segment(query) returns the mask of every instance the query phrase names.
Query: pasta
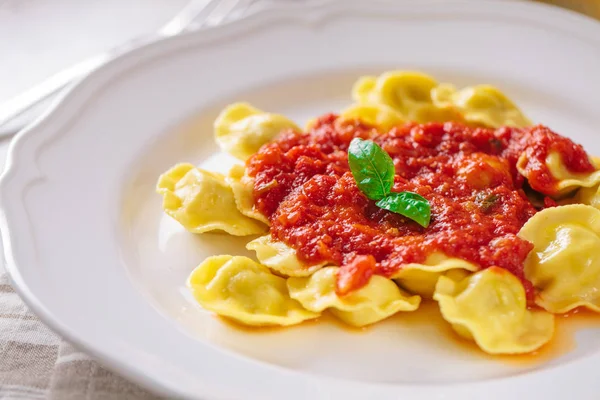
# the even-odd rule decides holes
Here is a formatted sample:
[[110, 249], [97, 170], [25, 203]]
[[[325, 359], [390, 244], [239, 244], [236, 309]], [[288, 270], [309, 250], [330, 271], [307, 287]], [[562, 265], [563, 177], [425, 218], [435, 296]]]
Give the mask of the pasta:
[[[582, 186], [576, 193], [573, 199], [568, 199], [569, 201], [565, 204], [569, 204], [576, 203], [590, 205], [600, 210], [600, 183], [589, 187]], [[596, 169], [600, 169], [600, 158], [591, 156], [591, 160]]]
[[394, 109], [384, 104], [362, 104], [358, 103], [348, 108], [341, 112], [340, 117], [347, 120], [356, 119], [364, 123], [375, 126], [383, 127], [385, 130], [401, 124], [404, 122], [402, 115]]
[[319, 313], [306, 310], [296, 301], [291, 299], [287, 291], [285, 279], [275, 276], [265, 267], [245, 257], [226, 256], [210, 256], [192, 272], [187, 284], [197, 301], [206, 309], [248, 325], [262, 326], [267, 325], [294, 325], [306, 320], [318, 317]]
[[235, 236], [243, 236], [261, 233], [265, 231], [265, 225], [240, 213], [236, 207], [231, 188], [227, 185], [223, 176], [219, 174], [199, 169], [190, 164], [178, 164], [165, 173], [158, 179], [157, 192], [163, 195], [163, 207], [166, 213], [177, 221], [189, 231], [195, 233], [201, 233], [211, 231], [223, 231]]
[[574, 188], [578, 188], [582, 187], [587, 188], [598, 185], [600, 182], [600, 169], [590, 173], [573, 173], [568, 170], [563, 162], [562, 162], [560, 154], [556, 152], [551, 152], [546, 159], [546, 163], [553, 177], [558, 180], [557, 189], [560, 192], [564, 192]]
[[214, 124], [215, 138], [221, 149], [229, 153], [240, 160], [244, 161], [257, 151], [264, 144], [272, 140], [283, 130], [290, 129], [298, 131], [300, 130], [294, 123], [285, 117], [277, 114], [266, 113], [246, 103], [236, 103], [229, 106], [222, 111], [217, 118]]
[[528, 138], [524, 141], [528, 146], [516, 146], [521, 151], [516, 164], [517, 172], [528, 180], [531, 188], [540, 193], [562, 201], [578, 189], [592, 187], [600, 183], [600, 173], [597, 160], [587, 154], [582, 146], [578, 145], [542, 126], [535, 126], [527, 132]]
[[600, 252], [600, 210], [590, 206], [577, 204], [546, 209], [538, 213], [527, 222], [518, 234], [535, 245], [525, 262], [525, 274], [538, 290], [537, 304], [552, 313], [563, 313], [580, 306], [586, 307], [595, 311], [600, 311]]
[[353, 98], [360, 104], [370, 104], [384, 105], [396, 110], [408, 120], [420, 122], [441, 121], [464, 121], [469, 123], [496, 128], [503, 126], [525, 127], [532, 124], [510, 99], [495, 87], [488, 85], [480, 85], [457, 90], [453, 85], [445, 84], [440, 84], [433, 78], [425, 74], [403, 71], [386, 72], [378, 77], [363, 77], [356, 83], [353, 89]]
[[440, 277], [435, 290], [434, 299], [438, 302], [443, 316], [460, 336], [474, 341], [486, 352], [492, 354], [506, 354], [527, 353], [539, 348], [551, 339], [554, 331], [554, 318], [552, 314], [542, 311], [527, 311], [525, 292], [521, 283], [517, 278], [504, 269], [492, 267], [462, 279], [455, 280], [449, 277]]
[[339, 319], [350, 325], [358, 327], [369, 325], [384, 319], [400, 311], [415, 311], [419, 306], [421, 297], [411, 296], [401, 290], [391, 281], [379, 276], [372, 276], [368, 283], [360, 289], [348, 295], [341, 297], [336, 294], [335, 285], [338, 267], [323, 267], [309, 277], [293, 277], [288, 279], [287, 283], [290, 296], [298, 301], [307, 309], [314, 312], [320, 312], [327, 309]]
[[250, 242], [246, 246], [248, 250], [252, 250], [256, 252], [256, 256], [260, 263], [266, 266], [280, 274], [286, 276], [309, 276], [326, 264], [325, 262], [318, 263], [313, 265], [307, 265], [299, 260], [294, 249], [282, 242], [274, 241], [269, 234], [258, 238]]
[[439, 278], [451, 270], [477, 271], [478, 267], [471, 263], [455, 258], [451, 258], [439, 253], [434, 253], [429, 256], [423, 264], [413, 263], [404, 265], [402, 269], [394, 276], [394, 280], [403, 288], [410, 292], [421, 296], [425, 298], [432, 298], [434, 293], [436, 284]]
[[156, 191], [163, 196], [163, 210], [193, 234], [219, 230], [237, 236], [250, 236], [245, 248], [253, 252], [258, 262], [246, 257], [226, 255], [209, 257], [192, 271], [186, 285], [202, 308], [250, 326], [299, 324], [328, 312], [346, 324], [362, 328], [401, 312], [419, 312], [421, 301], [436, 301], [442, 315], [456, 333], [490, 354], [518, 354], [536, 351], [552, 339], [556, 315], [582, 307], [600, 313], [600, 159], [589, 156], [581, 146], [543, 125], [533, 124], [510, 98], [490, 84], [459, 88], [419, 72], [399, 70], [359, 78], [352, 88], [353, 103], [338, 114], [326, 114], [308, 121], [303, 131], [284, 116], [263, 111], [243, 102], [225, 107], [214, 123], [214, 138], [222, 150], [245, 162], [233, 166], [226, 176], [187, 164], [178, 164], [159, 177]]
[[472, 87], [467, 87], [461, 90], [457, 90], [453, 85], [443, 84], [432, 89], [432, 96], [434, 104], [441, 108], [456, 108], [467, 122], [489, 127], [498, 128], [502, 126], [506, 126], [523, 127], [531, 125], [531, 121], [526, 117], [522, 113], [510, 99], [495, 87], [488, 85], [480, 85]]
[[596, 209], [600, 209], [600, 186], [595, 186], [591, 187], [583, 187], [577, 192], [575, 200], [578, 203], [589, 205], [595, 207]]
[[268, 219], [262, 214], [254, 209], [254, 200], [253, 193], [254, 183], [252, 179], [245, 174], [245, 168], [241, 165], [234, 165], [230, 170], [228, 175], [225, 179], [226, 181], [232, 189], [236, 205], [240, 213], [244, 215], [269, 225]]
[[380, 104], [388, 106], [397, 111], [407, 120], [422, 122], [454, 120], [461, 117], [450, 108], [440, 108], [435, 105], [431, 96], [432, 90], [439, 84], [431, 76], [420, 73], [405, 71], [394, 71], [385, 73], [377, 77], [368, 76], [360, 78], [353, 87], [352, 92], [353, 99], [360, 104]]

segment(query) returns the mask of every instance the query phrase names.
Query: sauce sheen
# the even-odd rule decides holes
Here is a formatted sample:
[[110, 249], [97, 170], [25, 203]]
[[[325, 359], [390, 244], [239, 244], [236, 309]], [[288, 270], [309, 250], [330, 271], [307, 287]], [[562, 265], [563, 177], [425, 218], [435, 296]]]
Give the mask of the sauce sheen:
[[[595, 170], [582, 147], [544, 127], [487, 129], [470, 127], [455, 122], [422, 124], [408, 123], [385, 132], [356, 121], [342, 121], [332, 114], [326, 114], [305, 134], [291, 131], [282, 133], [279, 139], [263, 147], [247, 161], [248, 173], [255, 181], [254, 192], [255, 208], [270, 219], [272, 237], [294, 248], [301, 260], [310, 263], [326, 261], [341, 267], [338, 279], [338, 291], [345, 293], [365, 285], [372, 273], [390, 277], [408, 263], [423, 263], [428, 255], [437, 252], [469, 261], [483, 268], [497, 266], [506, 269], [522, 280], [529, 300], [533, 299], [533, 288], [523, 274], [523, 262], [534, 246], [516, 236], [521, 227], [537, 211], [524, 192], [525, 178], [517, 172], [516, 164], [521, 154], [526, 153], [528, 163], [524, 166], [530, 187], [549, 197], [556, 192], [556, 182], [544, 162], [550, 151], [558, 151], [567, 169], [573, 172], [589, 172]], [[356, 137], [372, 140], [382, 147], [393, 159], [395, 167], [393, 192], [410, 191], [425, 197], [431, 204], [431, 221], [428, 229], [407, 218], [379, 208], [359, 190], [349, 169], [347, 149], [351, 140]], [[556, 204], [547, 196], [544, 206]]]

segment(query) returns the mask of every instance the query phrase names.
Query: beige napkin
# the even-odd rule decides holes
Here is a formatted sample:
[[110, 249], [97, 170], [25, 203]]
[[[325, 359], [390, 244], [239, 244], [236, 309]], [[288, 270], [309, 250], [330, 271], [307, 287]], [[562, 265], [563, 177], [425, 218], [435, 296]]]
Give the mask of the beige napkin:
[[66, 400], [151, 399], [158, 398], [143, 389], [108, 371], [90, 357], [76, 349], [68, 343], [62, 340], [31, 313], [11, 287], [4, 269], [0, 266], [0, 399], [5, 400], [41, 399]]

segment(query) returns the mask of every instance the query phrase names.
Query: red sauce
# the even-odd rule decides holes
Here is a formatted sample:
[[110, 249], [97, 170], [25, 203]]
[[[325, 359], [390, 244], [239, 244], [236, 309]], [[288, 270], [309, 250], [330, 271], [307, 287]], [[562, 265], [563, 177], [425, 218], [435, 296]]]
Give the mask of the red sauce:
[[[513, 128], [490, 129], [469, 127], [456, 123], [409, 124], [383, 132], [359, 122], [338, 121], [334, 114], [322, 116], [316, 125], [306, 133], [286, 132], [276, 141], [265, 146], [247, 162], [249, 175], [255, 178], [255, 207], [270, 219], [272, 236], [297, 250], [299, 258], [307, 262], [327, 261], [342, 267], [338, 280], [338, 291], [345, 292], [359, 288], [367, 282], [372, 273], [389, 277], [408, 263], [424, 261], [429, 254], [437, 251], [475, 263], [483, 268], [498, 266], [511, 272], [522, 280], [529, 298], [533, 299], [533, 288], [523, 275], [523, 262], [533, 245], [515, 235], [536, 210], [523, 191], [524, 178], [517, 172], [516, 165], [519, 155], [525, 152], [528, 158], [526, 168], [529, 185], [547, 195], [555, 193], [555, 183], [544, 162], [549, 151], [558, 151], [568, 169], [574, 172], [586, 172], [594, 169], [581, 147], [542, 126], [521, 129]], [[402, 216], [379, 208], [358, 189], [347, 164], [347, 149], [351, 140], [356, 137], [373, 140], [389, 153], [395, 164], [396, 173], [393, 192], [410, 191], [418, 193], [430, 202], [432, 218], [429, 227], [425, 228]], [[546, 203], [550, 207], [554, 203], [549, 199]]]
[[524, 175], [527, 179], [531, 188], [543, 194], [550, 195], [557, 194], [556, 181], [551, 174], [545, 162], [547, 156], [553, 152], [560, 154], [562, 161], [569, 171], [576, 173], [586, 173], [593, 172], [595, 168], [581, 145], [573, 143], [570, 139], [563, 137], [544, 126], [536, 126], [527, 129], [501, 128], [495, 133], [505, 147], [502, 154], [514, 168], [512, 173], [516, 173], [516, 166], [519, 158], [523, 153], [525, 157], [521, 166]]
[[357, 255], [348, 263], [343, 265], [338, 272], [338, 275], [336, 283], [336, 292], [340, 295], [344, 295], [350, 292], [355, 288], [364, 286], [368, 282], [375, 270], [377, 264], [375, 258], [371, 255]]

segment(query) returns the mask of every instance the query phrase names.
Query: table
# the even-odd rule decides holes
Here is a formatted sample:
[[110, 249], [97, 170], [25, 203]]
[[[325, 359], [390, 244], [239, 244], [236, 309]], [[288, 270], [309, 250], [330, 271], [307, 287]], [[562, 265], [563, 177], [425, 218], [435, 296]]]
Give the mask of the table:
[[[0, 103], [11, 98], [35, 83], [71, 64], [141, 34], [155, 30], [170, 18], [185, 4], [187, 0], [0, 0], [0, 51], [3, 55], [0, 70]], [[32, 315], [11, 288], [3, 268], [0, 263], [0, 399], [86, 399], [90, 400], [119, 399], [153, 399], [153, 395], [105, 369], [90, 357], [74, 348], [51, 331]], [[600, 19], [600, 0], [537, 0], [570, 8]], [[3, 169], [9, 144], [8, 140], [0, 141], [0, 170]]]

